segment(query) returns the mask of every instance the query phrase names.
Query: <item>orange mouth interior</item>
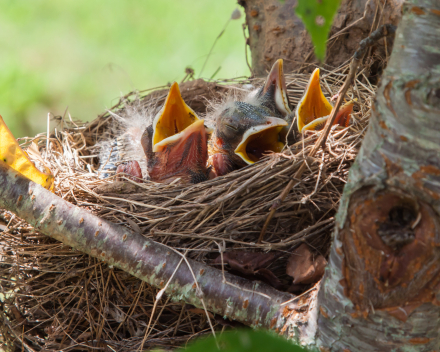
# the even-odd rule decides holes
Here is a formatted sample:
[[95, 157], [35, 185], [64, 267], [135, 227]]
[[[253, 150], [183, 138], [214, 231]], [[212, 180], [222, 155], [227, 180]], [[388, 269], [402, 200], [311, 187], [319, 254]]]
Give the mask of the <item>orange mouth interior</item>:
[[327, 116], [331, 113], [333, 107], [328, 100], [327, 100], [322, 92], [319, 79], [319, 69], [317, 68], [312, 74], [307, 87], [305, 94], [302, 99], [298, 105], [296, 113], [297, 117], [298, 131], [301, 132], [305, 126], [309, 124], [313, 121], [319, 118]]
[[186, 105], [181, 96], [178, 84], [174, 82], [170, 89], [170, 90], [163, 108], [156, 117], [153, 126], [154, 131], [153, 140], [153, 146], [165, 139], [179, 133], [199, 119], [191, 108]]
[[[340, 107], [338, 112], [332, 125], [338, 125], [342, 127], [348, 127], [350, 119], [354, 104], [354, 99]], [[302, 131], [310, 130], [314, 130], [314, 131], [323, 129], [329, 117], [329, 115], [316, 119], [311, 122], [303, 127]]]
[[247, 131], [246, 132], [243, 137], [243, 141], [239, 144], [235, 151], [235, 153], [241, 157], [247, 164], [252, 164], [260, 160], [267, 152], [281, 152], [284, 147], [284, 143], [280, 139], [279, 135], [281, 131], [287, 123], [284, 119], [272, 118], [270, 119], [274, 121], [268, 121], [268, 125], [256, 126]]

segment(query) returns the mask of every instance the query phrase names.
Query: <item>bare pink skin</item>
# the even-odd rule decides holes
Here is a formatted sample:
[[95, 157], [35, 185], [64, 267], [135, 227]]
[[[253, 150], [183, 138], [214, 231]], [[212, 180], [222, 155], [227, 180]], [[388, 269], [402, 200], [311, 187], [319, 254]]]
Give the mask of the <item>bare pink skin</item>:
[[[130, 179], [136, 182], [142, 182], [143, 176], [142, 177], [142, 172], [138, 162], [136, 161], [129, 161], [129, 162], [122, 164], [118, 166], [116, 171], [116, 175], [120, 174], [124, 174]], [[117, 176], [117, 180], [121, 180], [121, 176]]]
[[215, 172], [216, 176], [221, 176], [225, 175], [233, 170], [230, 159], [229, 155], [220, 153], [215, 153], [217, 154], [212, 155], [212, 162]]
[[148, 170], [151, 180], [156, 182], [169, 183], [178, 178], [184, 183], [196, 183], [208, 180], [210, 176], [207, 167], [208, 152], [207, 147], [207, 140], [208, 136], [204, 127], [203, 128], [195, 130], [185, 137], [167, 145], [160, 151], [152, 154], [152, 160], [149, 161]]

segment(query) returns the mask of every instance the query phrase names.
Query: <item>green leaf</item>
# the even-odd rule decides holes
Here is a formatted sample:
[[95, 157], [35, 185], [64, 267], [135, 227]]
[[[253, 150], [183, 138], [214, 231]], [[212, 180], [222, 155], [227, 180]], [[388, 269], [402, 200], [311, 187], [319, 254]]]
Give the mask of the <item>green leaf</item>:
[[327, 37], [333, 21], [333, 19], [340, 5], [340, 0], [298, 0], [298, 4], [295, 11], [297, 15], [303, 22], [310, 35], [315, 48], [315, 56], [321, 61], [323, 61], [325, 57], [326, 45]]
[[[248, 330], [238, 330], [225, 332], [217, 335], [217, 341], [220, 351], [231, 352], [305, 352], [306, 350], [301, 347], [295, 345], [286, 339], [264, 331], [255, 331], [250, 329]], [[197, 341], [184, 350], [186, 352], [204, 352], [208, 351], [213, 352], [218, 351], [215, 340], [212, 336], [205, 339], [201, 339]]]

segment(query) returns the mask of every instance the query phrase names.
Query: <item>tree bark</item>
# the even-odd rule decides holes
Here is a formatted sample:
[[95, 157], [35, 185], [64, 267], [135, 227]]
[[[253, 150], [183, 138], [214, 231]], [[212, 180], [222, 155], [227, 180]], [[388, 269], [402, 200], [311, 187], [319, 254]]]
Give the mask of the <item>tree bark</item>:
[[[438, 48], [440, 37], [440, 3], [434, 0], [412, 0], [405, 3], [403, 19], [397, 31], [394, 50], [378, 91], [368, 131], [357, 159], [350, 171], [349, 180], [341, 200], [329, 262], [318, 296], [317, 308], [310, 311], [310, 318], [317, 321], [307, 333], [298, 336], [299, 342], [328, 351], [437, 351], [440, 344], [440, 128], [439, 120], [440, 106], [440, 52]], [[291, 332], [298, 323], [294, 314], [285, 328]]]
[[[295, 15], [294, 10], [298, 0], [287, 0], [283, 3], [278, 0], [240, 0], [239, 4], [244, 7], [249, 35], [248, 43], [251, 51], [253, 73], [257, 76], [265, 76], [277, 59], [284, 58], [284, 72], [297, 70], [304, 67], [304, 63], [317, 62], [313, 53], [313, 46], [310, 38], [301, 20]], [[325, 63], [332, 67], [337, 67], [349, 60], [356, 50], [360, 41], [368, 36], [377, 27], [385, 23], [398, 24], [403, 0], [343, 0], [335, 18], [330, 32]], [[372, 52], [373, 58], [371, 63], [373, 75], [381, 70], [384, 64], [384, 60], [392, 50], [392, 42], [389, 38], [379, 42]]]

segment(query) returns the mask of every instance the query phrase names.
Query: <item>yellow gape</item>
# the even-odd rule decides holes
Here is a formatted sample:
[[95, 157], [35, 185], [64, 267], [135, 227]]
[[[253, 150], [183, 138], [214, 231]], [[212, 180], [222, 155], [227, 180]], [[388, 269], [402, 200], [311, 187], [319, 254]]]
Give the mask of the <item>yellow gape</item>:
[[284, 146], [283, 142], [279, 141], [279, 136], [280, 132], [287, 124], [286, 120], [274, 117], [267, 117], [266, 125], [255, 126], [248, 129], [244, 134], [242, 140], [236, 148], [235, 153], [241, 157], [247, 164], [252, 164], [260, 160], [263, 155], [268, 152], [281, 152]]
[[302, 132], [305, 126], [306, 126], [315, 120], [330, 115], [333, 107], [323, 94], [320, 86], [319, 75], [320, 71], [317, 67], [312, 74], [303, 97], [297, 107], [296, 112], [298, 131]]
[[0, 117], [0, 160], [4, 162], [9, 166], [34, 182], [39, 184], [45, 188], [53, 192], [54, 184], [54, 177], [46, 167], [46, 173], [40, 172], [31, 161], [26, 153], [22, 150], [11, 132], [6, 125], [1, 116]]
[[179, 133], [199, 119], [191, 108], [187, 106], [181, 96], [178, 84], [174, 82], [171, 87], [163, 107], [153, 120], [153, 128], [154, 132], [153, 137], [153, 151], [155, 145], [165, 139]]
[[[297, 120], [298, 131], [303, 132], [307, 130], [319, 130], [323, 128], [333, 108], [332, 104], [326, 99], [321, 89], [319, 77], [319, 70], [317, 67], [312, 74], [307, 86], [305, 94], [299, 103], [295, 112]], [[339, 124], [339, 126], [348, 127], [350, 118], [352, 112], [355, 99], [341, 106], [334, 120], [333, 125]]]

